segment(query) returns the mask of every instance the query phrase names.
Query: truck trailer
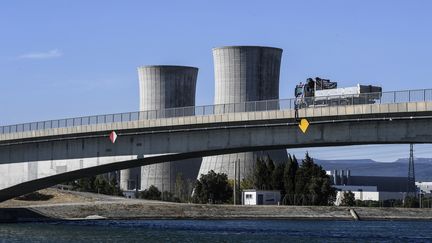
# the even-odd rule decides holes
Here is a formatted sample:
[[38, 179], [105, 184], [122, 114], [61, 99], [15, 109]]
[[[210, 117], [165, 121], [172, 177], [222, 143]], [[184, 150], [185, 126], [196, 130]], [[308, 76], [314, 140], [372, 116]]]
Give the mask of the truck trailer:
[[382, 94], [382, 88], [378, 86], [357, 84], [356, 86], [343, 88], [337, 88], [337, 82], [333, 82], [328, 79], [322, 79], [316, 76], [315, 80], [311, 78], [307, 79], [306, 83], [301, 83], [296, 86], [295, 90], [296, 104], [296, 108], [302, 108], [314, 106], [346, 105], [365, 104], [372, 104], [376, 102], [376, 100], [380, 99]]

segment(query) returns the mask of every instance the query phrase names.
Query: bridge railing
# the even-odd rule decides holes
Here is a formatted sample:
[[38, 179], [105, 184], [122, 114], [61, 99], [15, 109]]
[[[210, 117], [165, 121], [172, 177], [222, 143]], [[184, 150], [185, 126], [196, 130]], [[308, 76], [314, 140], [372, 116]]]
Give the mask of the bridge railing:
[[399, 91], [376, 93], [369, 93], [357, 95], [348, 95], [305, 98], [300, 100], [295, 98], [287, 99], [273, 100], [255, 101], [239, 103], [200, 106], [190, 107], [171, 108], [159, 110], [131, 112], [80, 117], [27, 123], [14, 125], [0, 126], [0, 134], [22, 132], [58, 128], [111, 123], [143, 120], [176, 117], [213, 115], [218, 114], [241, 112], [248, 112], [278, 110], [294, 110], [297, 103], [298, 108], [330, 106], [341, 106], [361, 104], [382, 104], [411, 102], [432, 101], [432, 89], [422, 89], [416, 90]]

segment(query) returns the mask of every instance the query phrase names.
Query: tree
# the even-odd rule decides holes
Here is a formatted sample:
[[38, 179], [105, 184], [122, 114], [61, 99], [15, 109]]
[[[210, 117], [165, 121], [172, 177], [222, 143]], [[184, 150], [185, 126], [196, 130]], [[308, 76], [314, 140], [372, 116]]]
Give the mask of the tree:
[[95, 192], [94, 187], [94, 183], [95, 177], [93, 176], [94, 177], [83, 178], [79, 179], [74, 183], [73, 188], [80, 191], [93, 192]]
[[195, 181], [190, 179], [187, 179], [185, 183], [186, 185], [185, 184], [186, 194], [187, 202], [191, 202], [192, 200], [192, 194], [194, 190], [195, 185]]
[[266, 165], [267, 171], [265, 181], [265, 188], [268, 190], [272, 190], [276, 189], [273, 187], [273, 179], [272, 177], [275, 170], [275, 166], [273, 161], [268, 155], [267, 158]]
[[153, 185], [152, 185], [147, 189], [139, 193], [138, 197], [143, 199], [154, 200], [161, 200], [161, 193], [157, 187]]
[[315, 164], [312, 158], [311, 158], [307, 152], [305, 158], [303, 161], [301, 166], [297, 172], [296, 179], [296, 193], [304, 195], [302, 199], [302, 204], [311, 205], [327, 205], [333, 202], [335, 197], [336, 193], [334, 189], [331, 185], [330, 177], [326, 175], [326, 173], [321, 166]]
[[274, 169], [272, 174], [270, 178], [271, 178], [271, 186], [273, 190], [277, 190], [281, 191], [282, 194], [286, 194], [283, 192], [285, 191], [284, 186], [284, 181], [283, 179], [285, 167], [285, 163], [281, 163], [277, 165], [276, 165], [275, 169]]
[[266, 177], [268, 176], [266, 163], [260, 157], [256, 162], [254, 174], [254, 188], [257, 189], [261, 190], [266, 189], [266, 182], [268, 178]]
[[227, 175], [223, 173], [216, 173], [212, 170], [205, 175], [201, 175], [199, 180], [196, 181], [195, 189], [193, 197], [193, 201], [196, 203], [224, 203], [232, 198], [232, 188], [229, 184]]
[[95, 176], [84, 178], [82, 178], [72, 182], [66, 183], [67, 184], [71, 184], [74, 190], [90, 192], [112, 195], [121, 196], [122, 192], [119, 188], [117, 183], [117, 179], [115, 177], [110, 180], [105, 176], [103, 175], [97, 175], [99, 176]]
[[180, 198], [179, 198], [172, 193], [168, 191], [163, 191], [161, 194], [161, 198], [163, 201], [174, 202], [180, 202]]
[[311, 158], [307, 152], [305, 158], [302, 162], [302, 166], [298, 167], [295, 157], [286, 165], [284, 176], [284, 182], [286, 193], [283, 202], [284, 204], [307, 205], [328, 205], [333, 203], [335, 199], [336, 193], [335, 189], [331, 185], [330, 177], [326, 173], [321, 166], [315, 164], [312, 158]]
[[183, 178], [182, 173], [178, 173], [176, 176], [175, 189], [175, 196], [181, 200], [179, 201], [183, 201], [181, 202], [187, 201], [186, 186], [185, 182]]
[[272, 176], [274, 172], [275, 168], [275, 166], [273, 162], [270, 157], [267, 157], [266, 161], [262, 158], [258, 158], [255, 165], [254, 176], [253, 175], [254, 181], [254, 187], [255, 189], [264, 190], [270, 190], [274, 189], [273, 186], [273, 181]]
[[253, 189], [254, 187], [254, 178], [252, 176], [248, 176], [248, 177], [243, 178], [240, 183], [240, 189], [242, 190], [249, 189]]
[[312, 178], [313, 174], [313, 161], [309, 156], [307, 152], [305, 157], [306, 158], [302, 160], [302, 164], [297, 170], [295, 176], [295, 194], [306, 195], [307, 195], [309, 190], [308, 185], [308, 181], [309, 183]]
[[93, 183], [93, 187], [95, 192], [103, 194], [108, 194], [106, 193], [107, 189], [107, 184], [105, 180], [99, 176], [98, 176], [94, 179]]
[[275, 168], [275, 166], [273, 161], [268, 155], [267, 157], [266, 164], [268, 173], [271, 174], [272, 174]]
[[339, 205], [344, 206], [355, 206], [356, 202], [355, 201], [354, 193], [350, 191], [346, 191], [341, 195], [343, 195], [342, 197], [341, 204]]
[[111, 189], [111, 195], [120, 196], [124, 195], [123, 194], [122, 191], [119, 186], [117, 182], [117, 180], [114, 176], [114, 178], [112, 178], [109, 184]]
[[412, 197], [409, 196], [405, 197], [404, 202], [404, 207], [409, 208], [418, 208], [419, 206], [419, 201], [416, 197]]
[[295, 193], [295, 189], [296, 173], [298, 169], [298, 164], [297, 160], [295, 156], [291, 157], [290, 153], [289, 155], [288, 153], [288, 161], [285, 166], [283, 174], [284, 194], [284, 204], [291, 205], [291, 204], [295, 204], [294, 201]]

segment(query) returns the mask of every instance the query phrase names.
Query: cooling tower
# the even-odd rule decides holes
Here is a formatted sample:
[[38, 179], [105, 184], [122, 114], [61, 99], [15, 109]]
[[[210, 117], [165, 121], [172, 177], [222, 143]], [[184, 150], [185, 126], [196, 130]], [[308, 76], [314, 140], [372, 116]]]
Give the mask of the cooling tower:
[[[181, 66], [144, 66], [138, 68], [140, 92], [140, 111], [162, 110], [171, 108], [195, 106], [195, 97], [198, 68]], [[201, 158], [170, 162], [168, 162], [145, 166], [122, 171], [121, 176], [121, 185], [122, 189], [135, 190], [129, 186], [136, 184], [136, 174], [140, 175], [138, 183], [141, 190], [146, 189], [152, 185], [156, 186], [161, 191], [165, 191], [174, 192], [174, 186], [177, 174], [181, 173], [185, 179], [195, 180], [199, 170], [201, 162]], [[176, 115], [186, 115], [183, 113], [176, 113], [158, 112], [157, 118], [168, 117]], [[189, 112], [193, 116], [193, 108]]]
[[144, 66], [138, 68], [139, 81], [140, 85], [140, 111], [161, 110], [169, 108], [185, 107], [190, 106], [195, 106], [195, 97], [198, 68], [181, 66]]
[[[247, 46], [230, 46], [213, 49], [213, 53], [215, 77], [215, 104], [223, 104], [245, 102], [249, 101], [270, 100], [279, 98], [279, 79], [282, 49], [269, 47]], [[256, 161], [259, 157], [265, 159], [269, 157], [276, 162], [287, 161], [287, 154], [286, 150], [273, 150], [271, 151], [266, 151], [239, 153], [207, 157], [203, 158], [200, 170], [200, 174], [205, 174], [211, 170], [226, 173], [230, 179], [234, 179], [234, 167], [235, 161], [239, 161], [240, 165], [240, 177], [244, 178], [251, 175]]]

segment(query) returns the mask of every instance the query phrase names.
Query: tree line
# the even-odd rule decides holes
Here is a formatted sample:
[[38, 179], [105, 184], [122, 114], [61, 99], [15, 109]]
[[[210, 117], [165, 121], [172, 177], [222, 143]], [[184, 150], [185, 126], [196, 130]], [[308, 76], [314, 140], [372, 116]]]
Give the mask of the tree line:
[[299, 164], [296, 157], [289, 154], [286, 162], [275, 164], [270, 158], [264, 159], [259, 159], [256, 164], [252, 178], [247, 178], [241, 183], [242, 187], [253, 184], [253, 189], [264, 190], [277, 190], [281, 191], [282, 204], [287, 205], [333, 205], [336, 197], [336, 191], [332, 186], [331, 178], [325, 172], [322, 167], [314, 163], [313, 159], [312, 159], [307, 152], [301, 164]]
[[71, 182], [67, 182], [66, 185], [71, 185], [73, 190], [88, 192], [98, 193], [102, 194], [118, 196], [124, 196], [118, 185], [116, 177], [109, 178], [104, 174], [101, 175], [93, 176], [80, 179]]
[[192, 202], [192, 193], [194, 186], [193, 182], [185, 179], [182, 173], [178, 173], [176, 176], [176, 179], [174, 187], [174, 192], [165, 191], [161, 192], [156, 186], [152, 185], [149, 188], [137, 193], [136, 197], [138, 198], [152, 200], [158, 200], [174, 202], [180, 202], [184, 203], [188, 202]]
[[[275, 190], [281, 191], [282, 204], [287, 205], [333, 205], [336, 195], [336, 191], [331, 185], [331, 179], [322, 168], [314, 162], [307, 152], [304, 160], [299, 164], [295, 156], [288, 155], [288, 160], [284, 162], [275, 164], [271, 158], [257, 159], [253, 172], [249, 177], [243, 179], [240, 183], [240, 189]], [[178, 202], [211, 203], [231, 203], [233, 200], [233, 181], [228, 179], [227, 174], [211, 171], [206, 174], [201, 175], [199, 179], [194, 182], [184, 179], [181, 173], [177, 175], [173, 193], [167, 191], [161, 192], [157, 187], [152, 186], [147, 189], [137, 193], [137, 198]], [[121, 195], [122, 193], [118, 187], [116, 179], [108, 180], [104, 177], [100, 175], [95, 177], [85, 178], [72, 182], [73, 187], [79, 190], [114, 195]]]
[[[287, 161], [276, 164], [269, 158], [257, 160], [252, 175], [242, 180], [240, 184], [240, 189], [273, 190], [278, 190], [281, 192], [282, 204], [287, 205], [333, 205], [336, 197], [336, 190], [332, 187], [332, 183], [330, 178], [322, 168], [314, 162], [307, 152], [305, 158], [300, 165], [295, 156], [289, 155]], [[211, 171], [205, 175], [201, 175], [200, 179], [196, 182], [193, 200], [197, 203], [225, 203], [233, 201], [232, 195], [233, 185], [224, 173], [217, 173]]]

